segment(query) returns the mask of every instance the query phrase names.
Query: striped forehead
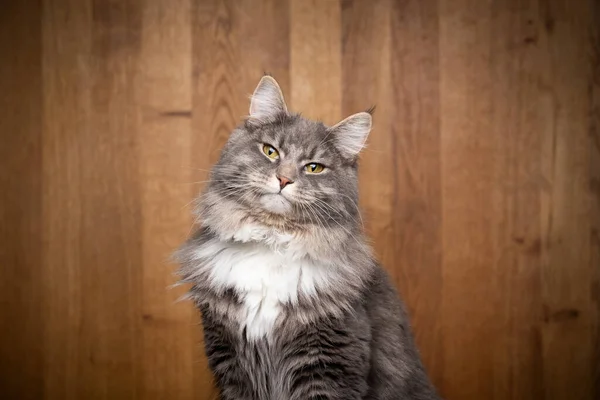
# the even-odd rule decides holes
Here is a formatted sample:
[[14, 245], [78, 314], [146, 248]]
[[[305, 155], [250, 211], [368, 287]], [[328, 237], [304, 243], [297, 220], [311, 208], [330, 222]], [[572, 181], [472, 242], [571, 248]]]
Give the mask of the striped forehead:
[[328, 144], [326, 127], [323, 124], [301, 119], [293, 123], [279, 126], [263, 131], [263, 141], [267, 142], [275, 146], [287, 156], [299, 159], [316, 159], [324, 157], [327, 153]]

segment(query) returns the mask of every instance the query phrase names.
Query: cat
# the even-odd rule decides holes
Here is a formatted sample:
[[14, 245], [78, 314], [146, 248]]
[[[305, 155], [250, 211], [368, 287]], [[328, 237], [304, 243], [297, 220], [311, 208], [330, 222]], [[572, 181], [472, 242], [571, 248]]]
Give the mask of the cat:
[[388, 276], [374, 258], [363, 234], [358, 205], [357, 159], [371, 129], [372, 119], [370, 111], [357, 113], [330, 127], [289, 112], [281, 90], [274, 78], [266, 75], [260, 81], [251, 99], [249, 116], [231, 134], [210, 174], [210, 180], [197, 205], [198, 229], [176, 254], [183, 282], [193, 284], [189, 296], [201, 312], [206, 355], [222, 400], [391, 399], [439, 399], [427, 376], [414, 343], [404, 308]]

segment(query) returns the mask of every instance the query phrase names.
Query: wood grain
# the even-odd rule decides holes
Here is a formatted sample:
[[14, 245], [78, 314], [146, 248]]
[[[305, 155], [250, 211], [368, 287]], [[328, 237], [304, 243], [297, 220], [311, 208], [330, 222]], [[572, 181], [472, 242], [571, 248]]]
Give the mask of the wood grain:
[[[591, 370], [593, 386], [592, 391], [596, 396], [600, 395], [600, 266], [600, 228], [600, 178], [600, 29], [592, 29], [590, 49], [590, 76], [591, 82], [590, 89], [590, 141], [589, 145], [590, 197], [590, 245], [591, 249], [590, 262], [592, 277], [590, 284], [591, 298], [590, 322], [593, 346], [590, 350], [591, 354]], [[591, 25], [600, 20], [600, 5], [596, 2], [593, 7]]]
[[[0, 170], [0, 266], [2, 275], [0, 281], [0, 317], [3, 327], [0, 334], [0, 391], [8, 398], [36, 399], [41, 397], [43, 392], [43, 375], [41, 370], [44, 354], [42, 343], [42, 289], [41, 270], [42, 254], [40, 250], [43, 240], [40, 230], [42, 219], [42, 156], [41, 133], [42, 118], [41, 111], [41, 29], [39, 22], [41, 15], [41, 4], [34, 2], [30, 4], [9, 4], [0, 15], [0, 52], [4, 55], [0, 63], [0, 153], [2, 163]], [[13, 51], [16, 42], [20, 48], [18, 52]]]
[[60, 4], [47, 0], [44, 4], [44, 16], [42, 20], [43, 44], [43, 202], [43, 233], [45, 238], [43, 252], [43, 308], [44, 390], [46, 398], [76, 399], [89, 382], [78, 383], [81, 379], [80, 362], [89, 360], [89, 354], [82, 354], [83, 326], [86, 320], [85, 314], [91, 312], [83, 307], [84, 286], [82, 280], [86, 266], [82, 268], [83, 202], [82, 169], [86, 163], [82, 153], [83, 138], [89, 136], [91, 112], [92, 46], [92, 3], [85, 1]]
[[174, 302], [186, 288], [167, 289], [176, 279], [167, 258], [191, 229], [190, 203], [206, 183], [207, 173], [231, 131], [248, 111], [248, 96], [265, 71], [278, 79], [291, 109], [330, 124], [375, 104], [374, 129], [361, 159], [360, 180], [364, 224], [378, 256], [404, 296], [426, 368], [445, 399], [595, 399], [600, 397], [600, 77], [600, 6], [593, 1], [357, 0], [126, 0], [45, 0], [38, 2], [9, 2], [0, 14], [0, 189], [0, 315], [5, 324], [0, 332], [0, 392], [10, 399], [217, 399], [203, 352], [198, 314], [191, 304]]
[[[501, 322], [494, 317], [500, 306], [498, 302], [499, 290], [493, 290], [497, 277], [494, 270], [496, 248], [492, 231], [496, 217], [503, 204], [493, 207], [502, 183], [494, 175], [495, 138], [491, 133], [492, 97], [490, 90], [492, 79], [490, 75], [491, 55], [490, 43], [492, 19], [489, 3], [466, 1], [442, 1], [440, 5], [440, 80], [441, 148], [443, 266], [442, 315], [444, 378], [440, 389], [443, 394], [453, 394], [461, 398], [493, 398], [495, 351], [501, 352]], [[476, 298], [477, 306], [472, 305]], [[459, 374], [452, 373], [454, 368]]]
[[138, 132], [140, 127], [137, 113], [134, 81], [138, 73], [140, 48], [141, 2], [132, 0], [123, 2], [92, 2], [90, 77], [89, 109], [86, 129], [79, 133], [80, 169], [81, 213], [79, 239], [79, 251], [81, 320], [79, 329], [78, 386], [78, 397], [93, 398], [136, 397], [137, 391], [136, 382], [141, 371], [139, 360], [141, 348], [140, 344], [141, 270], [140, 266], [143, 260], [141, 242], [142, 227], [140, 171], [139, 166], [141, 136]]
[[[394, 185], [387, 175], [380, 172], [394, 170], [394, 155], [389, 149], [393, 146], [393, 138], [390, 131], [394, 123], [394, 110], [389, 106], [393, 93], [393, 88], [390, 84], [391, 78], [391, 44], [391, 1], [381, 0], [371, 5], [361, 1], [344, 2], [342, 10], [342, 39], [343, 93], [342, 114], [349, 115], [376, 106], [373, 124], [373, 130], [368, 138], [367, 145], [361, 156], [359, 175], [361, 189], [359, 206], [362, 212], [365, 228], [382, 263], [392, 275], [396, 274], [394, 263], [395, 252], [391, 235], [391, 226], [390, 219], [394, 212], [393, 207]], [[379, 68], [373, 68], [374, 60]], [[373, 47], [371, 43], [379, 43]]]
[[341, 68], [341, 44], [340, 40], [341, 8], [340, 3], [336, 1], [302, 0], [290, 0], [290, 58], [291, 96], [287, 96], [289, 106], [311, 118], [323, 121], [331, 126], [341, 120], [341, 97], [342, 93], [341, 84], [342, 75]]
[[396, 254], [390, 265], [395, 269], [396, 281], [407, 303], [414, 328], [417, 343], [422, 349], [423, 360], [435, 384], [441, 384], [443, 361], [441, 320], [442, 270], [442, 232], [441, 161], [439, 39], [439, 12], [434, 1], [394, 2], [391, 12], [392, 52], [391, 64], [393, 91], [392, 102], [394, 119], [390, 129], [394, 159], [394, 184], [391, 245]]
[[[594, 377], [590, 370], [592, 364], [597, 363], [598, 355], [592, 351], [595, 341], [593, 325], [597, 323], [597, 300], [593, 303], [593, 291], [597, 290], [599, 266], [591, 264], [591, 232], [590, 207], [597, 209], [600, 205], [591, 192], [590, 148], [596, 144], [589, 133], [591, 78], [589, 31], [581, 27], [593, 27], [588, 4], [582, 2], [569, 6], [559, 3], [551, 3], [542, 8], [547, 38], [545, 45], [546, 59], [550, 66], [544, 75], [545, 81], [551, 88], [546, 99], [546, 126], [552, 130], [543, 140], [542, 175], [551, 183], [550, 190], [544, 193], [542, 199], [542, 295], [544, 319], [542, 338], [544, 391], [547, 398], [586, 398], [594, 392]], [[566, 57], [571, 62], [563, 62]]]
[[136, 78], [136, 103], [138, 107], [140, 126], [140, 176], [142, 228], [141, 315], [136, 316], [141, 322], [142, 345], [139, 354], [142, 370], [138, 382], [139, 398], [160, 399], [169, 398], [186, 399], [199, 398], [195, 394], [194, 364], [202, 355], [197, 343], [197, 316], [191, 304], [177, 301], [184, 293], [185, 288], [170, 289], [176, 281], [173, 273], [177, 266], [166, 264], [171, 252], [183, 241], [191, 223], [189, 202], [192, 192], [190, 163], [192, 92], [192, 70], [191, 1], [182, 0], [177, 2], [145, 1], [142, 12], [141, 46], [139, 62], [139, 74]]

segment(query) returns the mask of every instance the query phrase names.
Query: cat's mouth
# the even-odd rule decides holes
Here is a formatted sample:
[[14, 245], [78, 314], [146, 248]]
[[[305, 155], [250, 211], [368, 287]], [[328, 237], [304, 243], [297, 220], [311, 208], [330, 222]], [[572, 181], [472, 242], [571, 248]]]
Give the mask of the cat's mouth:
[[292, 203], [280, 192], [278, 193], [268, 193], [261, 196], [260, 201], [261, 204], [266, 211], [272, 212], [278, 214], [284, 214], [289, 213], [292, 209]]

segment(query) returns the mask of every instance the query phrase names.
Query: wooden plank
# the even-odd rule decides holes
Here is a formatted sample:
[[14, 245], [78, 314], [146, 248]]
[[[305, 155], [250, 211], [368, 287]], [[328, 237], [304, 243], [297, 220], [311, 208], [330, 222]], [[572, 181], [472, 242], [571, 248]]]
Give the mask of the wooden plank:
[[490, 60], [489, 42], [491, 20], [489, 3], [467, 1], [440, 1], [440, 105], [441, 125], [443, 241], [443, 272], [442, 315], [444, 371], [441, 393], [448, 398], [493, 398], [493, 349], [498, 347], [498, 325], [494, 318], [497, 293], [489, 276], [489, 266], [493, 264], [494, 239], [490, 231], [494, 211], [482, 205], [493, 205], [497, 183], [493, 178], [494, 139], [489, 133], [491, 129], [489, 120], [492, 106], [489, 91], [491, 83], [488, 67]]
[[[377, 106], [373, 121], [373, 129], [361, 156], [359, 173], [360, 187], [360, 207], [366, 231], [371, 240], [380, 260], [391, 274], [395, 274], [394, 261], [395, 252], [391, 237], [391, 226], [389, 222], [393, 213], [393, 181], [389, 179], [389, 174], [381, 174], [380, 171], [390, 171], [394, 170], [393, 139], [391, 132], [394, 112], [391, 101], [393, 91], [391, 86], [390, 49], [391, 33], [390, 29], [391, 1], [376, 1], [373, 6], [361, 1], [344, 2], [342, 10], [342, 54], [343, 92], [342, 113], [344, 117], [367, 109], [372, 106]], [[369, 43], [378, 43], [378, 46], [370, 46]]]
[[542, 277], [543, 323], [542, 336], [544, 391], [546, 399], [591, 398], [594, 394], [594, 369], [597, 365], [596, 332], [594, 328], [598, 317], [598, 264], [593, 265], [591, 241], [594, 225], [590, 217], [597, 214], [599, 204], [592, 190], [591, 167], [598, 164], [596, 159], [592, 164], [590, 148], [598, 145], [590, 134], [590, 97], [592, 85], [590, 30], [597, 29], [597, 21], [592, 20], [593, 11], [589, 2], [566, 3], [555, 1], [544, 4], [540, 11], [543, 23], [545, 60], [547, 66], [541, 83], [547, 88], [544, 99], [545, 115], [542, 175], [550, 184], [549, 190], [545, 191], [542, 198]]
[[390, 128], [393, 139], [391, 150], [394, 155], [394, 186], [391, 239], [395, 245], [394, 263], [396, 270], [396, 281], [407, 303], [421, 355], [435, 386], [441, 385], [443, 362], [441, 322], [442, 264], [442, 239], [441, 232], [442, 224], [441, 183], [439, 67], [439, 12], [436, 1], [417, 1], [394, 2], [392, 13], [392, 54], [391, 61], [393, 96], [389, 104], [394, 107], [394, 118]]
[[192, 58], [191, 47], [191, 4], [189, 0], [170, 2], [155, 0], [144, 2], [142, 14], [141, 49], [136, 90], [136, 101], [140, 114], [139, 140], [141, 169], [141, 203], [143, 268], [141, 275], [141, 331], [142, 345], [140, 357], [139, 396], [144, 399], [163, 399], [167, 398], [188, 399], [195, 398], [194, 363], [199, 351], [196, 341], [196, 316], [191, 303], [175, 302], [183, 293], [182, 288], [168, 290], [176, 281], [174, 265], [165, 265], [169, 254], [183, 242], [189, 230], [191, 215], [185, 204], [189, 204], [192, 194], [190, 161], [191, 127]]
[[0, 155], [2, 162], [0, 169], [0, 263], [2, 271], [0, 282], [0, 317], [3, 322], [3, 328], [0, 334], [0, 387], [5, 398], [36, 399], [41, 397], [43, 390], [42, 362], [41, 267], [42, 260], [41, 210], [42, 160], [41, 133], [41, 37], [40, 27], [41, 7], [40, 2], [18, 3], [8, 3], [0, 14], [0, 52], [2, 59], [0, 66]]
[[290, 0], [290, 53], [291, 96], [287, 96], [289, 106], [293, 111], [300, 112], [310, 118], [322, 120], [327, 124], [332, 125], [341, 120], [342, 91], [341, 56], [341, 7], [339, 1], [299, 0]]
[[[600, 30], [592, 29], [590, 48], [590, 58], [591, 68], [590, 79], [591, 83], [590, 116], [590, 140], [589, 147], [590, 167], [589, 165], [591, 194], [590, 211], [590, 244], [591, 248], [590, 265], [592, 274], [591, 293], [592, 307], [590, 311], [590, 318], [593, 346], [591, 358], [592, 363], [591, 368], [593, 385], [591, 398], [600, 398], [600, 263]], [[591, 27], [598, 26], [600, 22], [600, 3], [594, 2], [591, 17]]]
[[[266, 72], [274, 75], [289, 100], [289, 35], [288, 20], [290, 11], [287, 1], [269, 0], [258, 2], [252, 0], [232, 1], [203, 0], [193, 3], [193, 68], [192, 155], [193, 180], [200, 183], [197, 191], [202, 189], [210, 168], [218, 158], [220, 151], [233, 128], [248, 114], [249, 98], [244, 96], [252, 93], [262, 75]], [[196, 365], [197, 394], [203, 399], [214, 399], [217, 393], [208, 387], [211, 375], [202, 356]]]
[[[489, 119], [489, 131], [479, 133], [489, 136], [493, 148], [489, 153], [492, 178], [495, 185], [487, 222], [493, 246], [490, 262], [488, 266], [491, 297], [494, 309], [492, 341], [496, 347], [488, 359], [491, 381], [486, 384], [501, 398], [539, 398], [543, 396], [542, 389], [540, 335], [541, 303], [540, 292], [540, 197], [547, 184], [540, 176], [540, 157], [543, 132], [539, 127], [543, 122], [544, 110], [539, 103], [539, 86], [531, 77], [539, 77], [543, 69], [537, 34], [537, 2], [512, 1], [491, 6], [491, 24], [489, 77], [490, 81], [489, 100], [491, 104]], [[489, 338], [480, 343], [490, 346]]]
[[541, 398], [542, 394], [540, 331], [541, 308], [540, 297], [540, 197], [546, 183], [540, 173], [542, 131], [544, 109], [539, 104], [539, 90], [536, 80], [543, 68], [536, 45], [535, 2], [486, 3], [465, 1], [441, 3], [440, 22], [443, 214], [443, 312], [444, 374], [442, 392], [450, 398]]
[[77, 392], [79, 398], [137, 398], [136, 383], [140, 372], [139, 361], [141, 348], [139, 315], [141, 298], [140, 287], [142, 272], [142, 213], [140, 206], [139, 144], [142, 139], [139, 130], [134, 83], [137, 76], [140, 47], [140, 32], [141, 10], [140, 1], [93, 1], [92, 8], [90, 74], [90, 95], [87, 128], [80, 133], [78, 139], [81, 161], [79, 181], [81, 201], [80, 240], [73, 245], [79, 246], [80, 290], [81, 320], [78, 335], [78, 373]]
[[89, 137], [90, 119], [93, 112], [89, 88], [92, 77], [91, 63], [92, 31], [92, 4], [87, 1], [51, 1], [44, 1], [44, 15], [42, 20], [43, 38], [43, 189], [43, 213], [45, 244], [43, 250], [43, 273], [44, 289], [43, 293], [44, 337], [43, 343], [44, 359], [44, 398], [76, 399], [80, 397], [78, 386], [81, 376], [79, 367], [81, 358], [88, 360], [89, 355], [81, 351], [81, 339], [79, 334], [86, 319], [85, 313], [90, 311], [82, 307], [82, 297], [86, 295], [81, 286], [84, 272], [88, 267], [81, 264], [81, 250], [84, 245], [82, 221], [83, 216], [82, 192], [88, 188], [82, 185], [82, 169], [86, 167], [87, 160], [82, 157], [82, 138]]

